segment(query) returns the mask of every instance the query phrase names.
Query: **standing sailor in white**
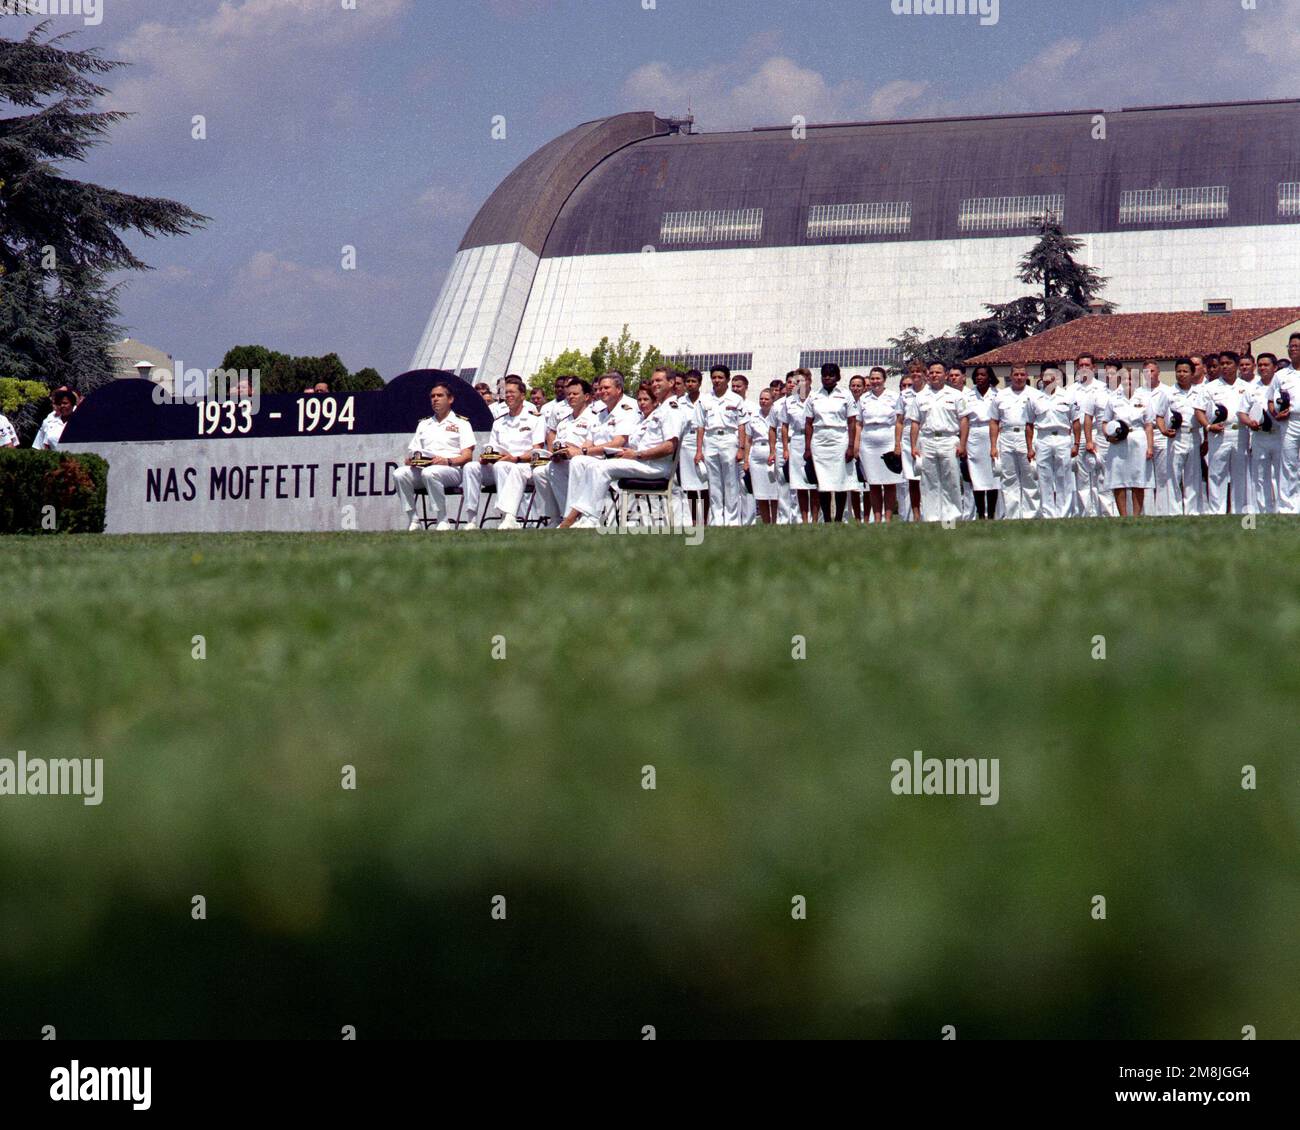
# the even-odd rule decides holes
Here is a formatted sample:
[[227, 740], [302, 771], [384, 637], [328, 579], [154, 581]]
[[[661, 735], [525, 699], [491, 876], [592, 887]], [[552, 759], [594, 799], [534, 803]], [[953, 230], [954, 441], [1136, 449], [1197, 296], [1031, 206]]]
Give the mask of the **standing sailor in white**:
[[1208, 440], [1207, 508], [1210, 514], [1245, 513], [1249, 478], [1248, 461], [1249, 429], [1242, 427], [1239, 421], [1242, 391], [1237, 382], [1239, 357], [1233, 350], [1219, 354], [1218, 376], [1205, 385], [1203, 406], [1197, 411], [1197, 420], [1205, 430]]
[[921, 475], [921, 510], [925, 521], [956, 523], [961, 517], [961, 480], [958, 448], [965, 397], [946, 384], [946, 367], [939, 362], [929, 365], [926, 387], [913, 398], [908, 410], [911, 446], [914, 463]]
[[1251, 456], [1251, 493], [1252, 513], [1277, 513], [1279, 504], [1280, 467], [1283, 427], [1270, 413], [1268, 407], [1272, 382], [1276, 371], [1276, 356], [1266, 351], [1255, 360], [1258, 378], [1248, 384], [1242, 402], [1243, 411], [1238, 419], [1250, 430]]
[[1030, 409], [1036, 392], [1028, 388], [1028, 372], [1025, 365], [1017, 364], [1012, 367], [1009, 387], [999, 390], [993, 398], [990, 409], [990, 453], [994, 464], [1000, 471], [1006, 518], [1010, 520], [1039, 517], [1040, 501], [1037, 473], [1030, 455], [1033, 443], [1033, 427], [1030, 417]]
[[750, 479], [752, 495], [758, 518], [763, 524], [775, 524], [778, 516], [778, 494], [780, 483], [776, 459], [776, 449], [772, 443], [774, 433], [773, 414], [774, 392], [770, 387], [760, 391], [758, 408], [749, 412], [742, 427], [743, 441], [744, 468]]
[[398, 494], [406, 513], [409, 531], [422, 528], [416, 510], [415, 494], [417, 483], [422, 484], [427, 492], [429, 506], [439, 531], [453, 528], [447, 518], [446, 488], [461, 486], [464, 467], [471, 462], [476, 442], [469, 420], [453, 413], [454, 394], [446, 383], [437, 382], [431, 388], [430, 399], [433, 415], [421, 420], [409, 445], [405, 462], [394, 474]]
[[745, 401], [730, 388], [731, 372], [726, 365], [717, 365], [710, 371], [713, 395], [702, 395], [696, 407], [697, 416], [696, 461], [703, 469], [708, 485], [708, 498], [705, 505], [707, 523], [716, 526], [740, 526], [740, 491], [739, 428], [746, 410]]
[[816, 508], [814, 504], [815, 486], [808, 478], [807, 461], [806, 433], [811, 385], [811, 372], [804, 368], [795, 370], [795, 390], [783, 400], [781, 423], [782, 459], [787, 464], [790, 487], [796, 495], [801, 522], [806, 524], [816, 519]]
[[1279, 513], [1300, 514], [1300, 333], [1291, 334], [1288, 344], [1290, 368], [1277, 370], [1270, 387], [1269, 406], [1274, 419], [1283, 428], [1280, 449], [1279, 494]]
[[1168, 451], [1169, 515], [1193, 516], [1203, 514], [1203, 498], [1200, 488], [1200, 441], [1196, 412], [1201, 403], [1199, 392], [1194, 385], [1195, 365], [1191, 358], [1179, 358], [1175, 365], [1175, 384], [1160, 391], [1154, 404], [1155, 426], [1167, 439]]
[[886, 389], [887, 373], [883, 367], [872, 367], [868, 375], [867, 390], [858, 402], [859, 440], [859, 460], [868, 484], [868, 504], [876, 524], [899, 517], [898, 491], [906, 482], [901, 471], [894, 471], [884, 461], [884, 456], [896, 453], [896, 434], [898, 414], [898, 395]]
[[[735, 374], [731, 379], [731, 390], [742, 399], [742, 408], [737, 430], [738, 438], [737, 473], [739, 480], [739, 495], [740, 525], [747, 526], [754, 525], [756, 520], [756, 501], [751, 489], [745, 487], [745, 477], [749, 472], [749, 459], [748, 452], [749, 434], [746, 422], [757, 412], [757, 407], [748, 401], [748, 378], [740, 374]], [[752, 489], [752, 476], [750, 482]]]
[[1146, 422], [1146, 407], [1132, 399], [1133, 379], [1130, 371], [1124, 370], [1115, 376], [1119, 385], [1094, 401], [1094, 413], [1085, 415], [1083, 428], [1086, 441], [1094, 441], [1098, 434], [1106, 437], [1105, 464], [1105, 479], [1120, 517], [1142, 515], [1145, 502], [1145, 492], [1154, 481], [1151, 464], [1154, 456], [1153, 425]]
[[1140, 386], [1134, 390], [1133, 399], [1143, 407], [1146, 423], [1153, 425], [1154, 457], [1152, 462], [1153, 492], [1147, 512], [1159, 516], [1168, 516], [1170, 503], [1168, 439], [1164, 433], [1155, 427], [1156, 407], [1161, 391], [1164, 387], [1158, 362], [1149, 359], [1143, 366]]
[[472, 527], [477, 521], [484, 482], [494, 487], [497, 494], [497, 506], [503, 516], [498, 528], [504, 530], [519, 529], [518, 513], [528, 484], [533, 479], [532, 452], [545, 444], [546, 433], [541, 414], [527, 399], [525, 385], [521, 377], [509, 376], [504, 381], [504, 399], [506, 411], [495, 419], [486, 447], [494, 453], [490, 458], [485, 452], [478, 462], [473, 461], [464, 469], [464, 498], [465, 524]]
[[979, 365], [973, 371], [974, 389], [966, 393], [967, 417], [969, 424], [966, 446], [974, 517], [992, 520], [997, 516], [999, 481], [991, 453], [992, 448], [990, 422], [997, 393], [998, 378], [991, 366]]
[[[1095, 443], [1091, 449], [1081, 443], [1075, 465], [1076, 481], [1076, 493], [1071, 516], [1082, 517], [1103, 516], [1111, 512], [1113, 505], [1104, 488], [1104, 468]], [[1094, 402], [1098, 395], [1105, 393], [1104, 386], [1096, 380], [1094, 357], [1084, 352], [1075, 362], [1075, 382], [1070, 389], [1075, 397], [1078, 414], [1081, 423], [1085, 416], [1094, 414]]]
[[708, 517], [708, 480], [703, 460], [696, 457], [700, 450], [698, 419], [703, 377], [699, 370], [693, 369], [684, 374], [685, 395], [677, 397], [680, 410], [677, 415], [680, 428], [681, 453], [678, 464], [682, 500], [680, 517], [683, 525], [704, 525]]
[[67, 423], [78, 406], [80, 398], [76, 392], [67, 386], [61, 386], [51, 393], [52, 410], [44, 419], [33, 440], [32, 449], [51, 450], [57, 448]]
[[[823, 522], [843, 522], [850, 490], [856, 489], [857, 433], [858, 422], [855, 405], [850, 394], [839, 386], [841, 371], [836, 363], [828, 363], [821, 366], [822, 387], [809, 400], [809, 409], [805, 421], [805, 445], [811, 452], [817, 480], [817, 492]], [[832, 518], [832, 500], [835, 508]]]
[[926, 383], [926, 367], [919, 359], [908, 363], [907, 372], [900, 384], [898, 413], [896, 433], [896, 449], [903, 462], [903, 475], [906, 482], [906, 489], [900, 492], [900, 516], [903, 520], [920, 521], [922, 505], [920, 475], [914, 459], [910, 439], [910, 415], [914, 398], [924, 390]]
[[1069, 517], [1075, 493], [1074, 461], [1077, 455], [1081, 428], [1076, 399], [1072, 393], [1063, 387], [1063, 373], [1054, 367], [1043, 371], [1043, 388], [1035, 394], [1030, 406], [1028, 420], [1033, 427], [1034, 450], [1033, 454], [1039, 484], [1042, 518], [1061, 519]]

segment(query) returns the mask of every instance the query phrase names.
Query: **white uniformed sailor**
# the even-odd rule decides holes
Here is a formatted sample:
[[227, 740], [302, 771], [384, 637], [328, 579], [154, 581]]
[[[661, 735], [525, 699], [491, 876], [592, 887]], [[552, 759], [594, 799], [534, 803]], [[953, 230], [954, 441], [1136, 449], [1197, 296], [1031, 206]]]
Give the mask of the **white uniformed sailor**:
[[1029, 414], [1037, 392], [1028, 388], [1028, 372], [1025, 365], [1016, 363], [1012, 368], [1009, 386], [998, 390], [990, 406], [990, 456], [1000, 475], [1006, 519], [1031, 519], [1039, 516], [1040, 498], [1036, 468], [1030, 456], [1033, 444], [1033, 425]]
[[970, 479], [971, 501], [975, 517], [990, 519], [997, 517], [998, 495], [1000, 488], [1000, 468], [994, 464], [992, 457], [991, 422], [998, 393], [998, 380], [992, 367], [987, 365], [976, 365], [972, 373], [973, 387], [965, 391], [966, 399], [965, 418], [967, 422], [966, 453]]
[[909, 362], [908, 371], [900, 383], [896, 435], [896, 448], [902, 461], [906, 489], [900, 492], [900, 517], [904, 520], [921, 520], [921, 502], [920, 475], [912, 453], [910, 421], [912, 407], [915, 399], [925, 388], [925, 366], [921, 361]]
[[898, 488], [906, 483], [901, 471], [895, 472], [883, 462], [883, 458], [896, 450], [896, 435], [899, 397], [886, 388], [887, 374], [883, 367], [875, 366], [868, 373], [867, 390], [857, 403], [859, 427], [859, 459], [868, 487], [868, 506], [876, 522], [889, 521], [899, 516]]
[[497, 506], [502, 516], [498, 528], [504, 530], [519, 528], [518, 514], [526, 489], [534, 476], [531, 463], [533, 451], [545, 445], [546, 435], [540, 412], [526, 399], [526, 387], [522, 379], [512, 376], [505, 379], [504, 399], [507, 411], [494, 422], [487, 446], [495, 452], [495, 462], [473, 461], [464, 469], [464, 523], [470, 527], [477, 521], [484, 483], [494, 486], [497, 493]]
[[1104, 455], [1106, 484], [1115, 502], [1119, 516], [1140, 515], [1144, 512], [1146, 491], [1154, 486], [1153, 459], [1154, 455], [1153, 426], [1147, 422], [1145, 405], [1132, 399], [1133, 379], [1130, 370], [1124, 369], [1119, 376], [1120, 384], [1105, 397], [1096, 399], [1094, 415], [1084, 421], [1084, 433], [1101, 434], [1107, 439], [1108, 445]]
[[[1104, 477], [1104, 460], [1105, 438], [1095, 434], [1089, 444], [1087, 436], [1082, 434], [1075, 465], [1076, 479], [1076, 491], [1072, 509], [1072, 516], [1083, 517], [1115, 516], [1114, 501], [1106, 491]], [[1075, 382], [1070, 388], [1076, 400], [1078, 415], [1082, 424], [1088, 416], [1095, 416], [1097, 399], [1106, 395], [1107, 390], [1104, 383], [1096, 379], [1095, 362], [1090, 354], [1082, 354], [1075, 364]]]
[[[823, 522], [843, 522], [849, 491], [856, 489], [857, 426], [858, 422], [857, 409], [850, 393], [840, 386], [841, 372], [837, 363], [826, 363], [821, 366], [821, 387], [809, 398], [805, 420], [805, 441], [811, 453], [817, 481], [816, 486]], [[835, 514], [831, 513], [832, 498], [835, 505]]]
[[709, 495], [705, 503], [706, 523], [713, 525], [739, 526], [741, 513], [740, 504], [741, 480], [739, 453], [739, 429], [746, 413], [745, 399], [730, 388], [731, 372], [726, 365], [717, 365], [710, 372], [713, 394], [702, 395], [696, 405], [696, 463], [702, 466]]
[[[815, 488], [807, 474], [806, 422], [808, 417], [811, 377], [809, 370], [802, 368], [795, 371], [795, 389], [785, 397], [780, 406], [780, 434], [782, 446], [781, 457], [783, 464], [788, 462], [788, 476], [790, 489], [795, 494], [801, 522], [806, 524], [815, 518], [814, 496]], [[793, 507], [790, 515], [793, 520]]]
[[1287, 345], [1291, 367], [1278, 370], [1270, 386], [1269, 405], [1274, 418], [1282, 427], [1279, 479], [1279, 513], [1300, 514], [1300, 332], [1291, 335]]
[[32, 442], [32, 449], [51, 450], [57, 448], [67, 423], [79, 403], [79, 395], [67, 386], [62, 386], [51, 393], [52, 411], [46, 416]]
[[698, 440], [697, 409], [701, 396], [702, 374], [692, 369], [686, 375], [684, 381], [686, 391], [684, 395], [674, 397], [677, 404], [676, 417], [680, 430], [680, 449], [678, 461], [678, 476], [681, 493], [679, 501], [679, 518], [683, 524], [703, 524], [705, 517], [705, 499], [709, 488], [702, 461], [697, 461]]
[[1255, 361], [1259, 379], [1248, 383], [1242, 399], [1242, 413], [1240, 420], [1250, 431], [1251, 504], [1255, 513], [1277, 513], [1279, 508], [1280, 462], [1284, 425], [1275, 420], [1268, 408], [1271, 387], [1275, 374], [1276, 359], [1273, 353], [1261, 353]]
[[580, 378], [571, 377], [565, 386], [566, 410], [565, 414], [555, 413], [557, 420], [556, 427], [548, 432], [546, 442], [552, 457], [535, 470], [533, 478], [540, 514], [550, 522], [558, 523], [567, 511], [567, 499], [570, 465], [573, 456], [580, 454], [583, 444], [587, 442], [596, 414], [587, 412], [591, 402], [591, 386]]
[[1048, 368], [1043, 373], [1044, 388], [1034, 393], [1027, 418], [1033, 427], [1035, 465], [1038, 477], [1042, 518], [1061, 519], [1069, 517], [1075, 492], [1074, 462], [1079, 444], [1080, 424], [1076, 397], [1063, 386], [1063, 374], [1058, 368]]
[[[596, 398], [590, 403], [577, 423], [578, 429], [585, 428], [586, 432], [570, 461], [568, 491], [571, 495], [576, 477], [590, 469], [589, 464], [606, 459], [606, 453], [622, 448], [639, 421], [640, 414], [634, 402], [624, 395], [622, 375], [614, 370], [600, 377], [596, 384]], [[566, 506], [569, 514], [574, 510], [571, 496]]]
[[743, 451], [744, 465], [749, 475], [757, 518], [764, 524], [771, 525], [777, 522], [779, 507], [778, 503], [781, 484], [777, 466], [776, 449], [770, 445], [774, 430], [773, 409], [775, 396], [771, 387], [760, 390], [758, 407], [747, 412], [743, 427], [745, 442]]
[[447, 517], [446, 489], [462, 485], [464, 467], [471, 461], [476, 441], [469, 420], [453, 412], [454, 394], [446, 383], [436, 382], [429, 392], [433, 415], [420, 421], [409, 445], [405, 465], [395, 471], [396, 486], [408, 519], [408, 530], [418, 530], [421, 524], [416, 512], [416, 490], [418, 485], [424, 485], [437, 530], [453, 528]]
[[1132, 399], [1143, 407], [1145, 422], [1152, 425], [1154, 456], [1152, 461], [1153, 483], [1153, 495], [1150, 503], [1146, 508], [1147, 512], [1159, 516], [1168, 516], [1170, 499], [1169, 478], [1168, 437], [1155, 425], [1156, 407], [1163, 387], [1159, 366], [1155, 361], [1147, 361], [1143, 367], [1141, 380], [1133, 395]]
[[958, 452], [961, 415], [964, 408], [964, 395], [946, 384], [947, 370], [942, 363], [929, 365], [926, 387], [912, 399], [908, 412], [913, 459], [921, 475], [922, 517], [924, 521], [957, 522], [961, 516], [961, 480]]
[[1204, 385], [1202, 405], [1197, 411], [1197, 421], [1205, 431], [1208, 440], [1206, 493], [1208, 514], [1246, 513], [1249, 477], [1248, 458], [1249, 429], [1241, 426], [1239, 419], [1243, 387], [1238, 384], [1237, 371], [1240, 358], [1235, 352], [1226, 351], [1220, 355], [1218, 376]]
[[7, 417], [0, 413], [0, 448], [19, 446], [19, 439], [16, 431]]
[[1193, 384], [1195, 367], [1189, 358], [1178, 359], [1175, 368], [1175, 383], [1158, 391], [1153, 403], [1155, 426], [1167, 439], [1167, 472], [1168, 494], [1167, 513], [1171, 515], [1201, 515], [1204, 511], [1203, 480], [1200, 455], [1200, 433], [1195, 413], [1201, 404], [1200, 390]]

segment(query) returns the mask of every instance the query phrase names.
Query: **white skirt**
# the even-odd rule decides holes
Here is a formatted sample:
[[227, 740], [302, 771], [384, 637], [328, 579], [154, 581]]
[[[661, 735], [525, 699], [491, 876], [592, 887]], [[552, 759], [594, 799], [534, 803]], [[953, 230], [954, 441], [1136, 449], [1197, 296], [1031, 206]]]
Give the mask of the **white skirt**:
[[801, 429], [797, 435], [792, 434], [790, 439], [789, 484], [792, 489], [799, 490], [811, 490], [815, 489], [813, 484], [808, 481], [805, 471], [805, 447], [804, 434]]
[[1122, 443], [1109, 442], [1103, 454], [1105, 469], [1105, 484], [1107, 490], [1145, 488], [1154, 486], [1154, 464], [1146, 459], [1147, 444], [1145, 430], [1135, 428]]
[[848, 447], [847, 430], [822, 430], [813, 432], [813, 459], [817, 476], [816, 490], [825, 493], [834, 493], [858, 490], [855, 465], [845, 458]]
[[756, 501], [776, 501], [779, 497], [779, 482], [776, 465], [768, 465], [769, 445], [753, 444], [750, 449], [750, 478], [753, 496]]
[[971, 489], [975, 491], [987, 491], [1000, 489], [1000, 485], [995, 475], [991, 457], [990, 433], [987, 425], [976, 425], [972, 422], [968, 436], [967, 453], [971, 482]]
[[683, 491], [698, 492], [706, 491], [708, 487], [703, 465], [695, 463], [695, 438], [693, 433], [684, 444], [679, 461], [679, 471], [680, 485]]
[[895, 449], [895, 430], [893, 426], [887, 426], [865, 428], [862, 432], [859, 448], [860, 456], [868, 484], [872, 486], [898, 485], [904, 482], [904, 474], [892, 472], [883, 462], [881, 457]]

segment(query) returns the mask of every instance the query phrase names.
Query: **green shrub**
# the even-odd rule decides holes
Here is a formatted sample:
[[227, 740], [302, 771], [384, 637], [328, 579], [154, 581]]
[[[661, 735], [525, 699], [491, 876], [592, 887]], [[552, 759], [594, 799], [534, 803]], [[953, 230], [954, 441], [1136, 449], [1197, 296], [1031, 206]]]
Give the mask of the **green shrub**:
[[[104, 531], [108, 465], [100, 456], [12, 448], [0, 450], [0, 534], [25, 534], [85, 532], [100, 533]], [[45, 519], [46, 506], [52, 507], [53, 530]]]
[[13, 378], [0, 378], [0, 413], [10, 418], [26, 403], [38, 401], [48, 396], [49, 391], [42, 382], [21, 380]]

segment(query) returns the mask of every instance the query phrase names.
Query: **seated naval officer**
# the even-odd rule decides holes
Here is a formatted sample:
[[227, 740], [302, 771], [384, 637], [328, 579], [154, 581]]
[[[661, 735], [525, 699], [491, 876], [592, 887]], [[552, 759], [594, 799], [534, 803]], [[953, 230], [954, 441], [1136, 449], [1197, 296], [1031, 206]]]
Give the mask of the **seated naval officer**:
[[505, 413], [496, 418], [481, 459], [470, 463], [464, 470], [464, 521], [467, 526], [476, 524], [484, 483], [496, 486], [498, 507], [503, 516], [499, 529], [519, 529], [518, 513], [527, 485], [533, 474], [531, 463], [533, 450], [545, 442], [545, 433], [541, 414], [526, 398], [526, 388], [521, 377], [509, 376], [504, 381]]
[[408, 530], [418, 530], [422, 525], [416, 513], [415, 490], [420, 483], [425, 487], [437, 530], [447, 530], [453, 528], [447, 517], [445, 489], [462, 485], [463, 468], [471, 462], [476, 441], [469, 420], [452, 412], [454, 395], [447, 384], [439, 382], [432, 386], [429, 398], [434, 415], [421, 420], [409, 445], [405, 464], [395, 472], [396, 486], [408, 519]]

